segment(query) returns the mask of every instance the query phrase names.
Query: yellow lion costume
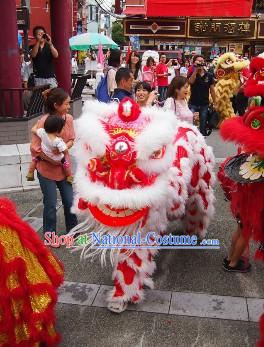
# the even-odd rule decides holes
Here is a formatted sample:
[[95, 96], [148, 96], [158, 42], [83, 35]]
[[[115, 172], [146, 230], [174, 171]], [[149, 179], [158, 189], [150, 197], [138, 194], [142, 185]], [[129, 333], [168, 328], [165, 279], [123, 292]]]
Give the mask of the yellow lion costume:
[[230, 100], [233, 96], [237, 94], [240, 86], [240, 74], [242, 70], [248, 66], [249, 62], [244, 60], [245, 61], [239, 61], [234, 53], [228, 52], [219, 57], [218, 60], [215, 71], [217, 80], [216, 87], [216, 109], [220, 116], [221, 122], [225, 119], [231, 118], [235, 115], [231, 100]]

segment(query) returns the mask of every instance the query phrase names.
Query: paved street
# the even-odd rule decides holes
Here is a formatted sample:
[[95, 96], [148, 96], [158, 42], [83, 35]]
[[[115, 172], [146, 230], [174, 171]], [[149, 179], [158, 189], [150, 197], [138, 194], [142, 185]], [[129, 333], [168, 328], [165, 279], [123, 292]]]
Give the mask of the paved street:
[[[98, 261], [79, 264], [79, 255], [62, 247], [54, 251], [65, 265], [65, 285], [60, 289], [59, 302], [57, 306], [58, 329], [63, 336], [62, 347], [111, 346], [123, 347], [150, 346], [211, 347], [238, 347], [255, 346], [258, 336], [258, 319], [264, 304], [263, 265], [252, 261], [252, 271], [248, 274], [233, 274], [224, 272], [221, 265], [230, 244], [231, 234], [236, 225], [229, 211], [229, 207], [218, 184], [215, 189], [216, 199], [216, 213], [207, 233], [208, 238], [219, 238], [221, 246], [219, 250], [162, 250], [157, 258], [157, 270], [154, 276], [155, 291], [147, 291], [145, 302], [137, 307], [132, 307], [120, 315], [113, 314], [105, 308], [104, 294], [112, 284], [110, 265], [102, 269]], [[19, 213], [41, 233], [42, 222], [41, 217], [42, 211], [41, 192], [37, 190], [8, 194], [17, 202]], [[232, 145], [223, 144], [215, 131], [206, 141], [213, 146], [217, 162], [236, 151]], [[58, 232], [64, 234], [63, 208], [58, 200]], [[176, 231], [177, 226], [171, 222], [170, 231]], [[253, 245], [250, 253], [254, 253]]]

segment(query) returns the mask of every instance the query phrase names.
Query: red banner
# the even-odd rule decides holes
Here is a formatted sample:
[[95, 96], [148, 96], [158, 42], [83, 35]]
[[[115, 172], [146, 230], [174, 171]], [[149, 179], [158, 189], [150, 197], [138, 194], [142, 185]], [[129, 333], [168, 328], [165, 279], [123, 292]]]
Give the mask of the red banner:
[[195, 17], [250, 17], [251, 16], [253, 0], [146, 0], [147, 5], [146, 14], [149, 17], [176, 17], [178, 16]]

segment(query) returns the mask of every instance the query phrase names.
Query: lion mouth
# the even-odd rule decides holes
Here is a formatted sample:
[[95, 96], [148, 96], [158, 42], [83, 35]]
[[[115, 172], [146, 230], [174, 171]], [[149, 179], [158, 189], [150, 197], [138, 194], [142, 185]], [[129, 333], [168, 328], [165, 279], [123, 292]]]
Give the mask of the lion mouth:
[[135, 210], [127, 208], [121, 209], [113, 208], [107, 205], [97, 205], [88, 204], [88, 207], [91, 213], [96, 220], [105, 225], [113, 227], [118, 227], [130, 225], [140, 220], [145, 219], [148, 213], [149, 209], [148, 207], [143, 208], [139, 210]]

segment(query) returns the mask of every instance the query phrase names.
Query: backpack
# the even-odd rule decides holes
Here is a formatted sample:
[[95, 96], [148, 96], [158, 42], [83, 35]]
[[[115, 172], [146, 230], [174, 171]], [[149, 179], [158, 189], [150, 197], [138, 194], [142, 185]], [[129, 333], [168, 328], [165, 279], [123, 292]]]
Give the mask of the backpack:
[[210, 129], [217, 129], [220, 121], [220, 117], [217, 111], [215, 110], [211, 107], [209, 107], [208, 112], [207, 124]]
[[[108, 71], [104, 77], [103, 75], [96, 89], [95, 95], [97, 100], [101, 102], [108, 103], [111, 101], [111, 98], [109, 94], [108, 93], [108, 82], [107, 84]], [[109, 68], [108, 72], [110, 70]]]

